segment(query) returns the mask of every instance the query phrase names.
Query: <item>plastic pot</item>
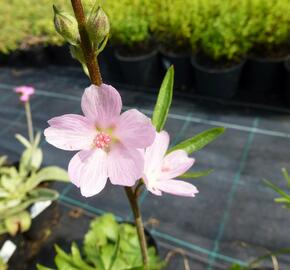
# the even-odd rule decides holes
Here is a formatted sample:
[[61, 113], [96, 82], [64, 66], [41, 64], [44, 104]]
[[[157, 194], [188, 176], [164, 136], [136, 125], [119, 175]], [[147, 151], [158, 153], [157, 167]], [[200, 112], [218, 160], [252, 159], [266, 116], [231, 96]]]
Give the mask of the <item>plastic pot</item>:
[[24, 66], [28, 66], [37, 67], [39, 68], [44, 67], [48, 64], [49, 64], [49, 58], [46, 52], [46, 48], [42, 46], [36, 46], [23, 50], [21, 50], [21, 61], [23, 61]]
[[47, 54], [49, 58], [51, 64], [55, 65], [66, 66], [72, 66], [79, 65], [78, 61], [72, 58], [72, 57], [70, 53], [69, 47], [68, 45], [65, 45], [61, 46], [51, 46], [47, 48]]
[[121, 73], [123, 78], [123, 82], [131, 85], [146, 86], [159, 86], [161, 79], [161, 65], [158, 52], [159, 51], [155, 50], [147, 54], [139, 56], [125, 56], [121, 55], [117, 49], [115, 52], [115, 56], [120, 65]]
[[285, 60], [289, 59], [289, 56], [285, 57], [277, 58], [264, 58], [256, 56], [249, 56], [246, 64], [244, 70], [242, 77], [242, 85], [245, 91], [249, 91], [252, 93], [266, 94], [269, 93], [278, 93], [282, 94], [282, 89], [284, 84], [285, 78], [285, 70], [283, 66]]
[[115, 50], [113, 46], [108, 46], [99, 54], [98, 59], [103, 81], [106, 82], [122, 82], [122, 77], [119, 62], [114, 55]]
[[174, 65], [175, 76], [174, 77], [174, 86], [179, 89], [183, 90], [188, 89], [190, 89], [193, 83], [194, 73], [190, 60], [190, 54], [186, 53], [179, 53], [179, 54], [167, 51], [161, 47], [160, 52], [162, 57], [162, 61], [163, 67], [165, 71], [172, 65]]
[[286, 86], [285, 91], [286, 89], [286, 95], [287, 101], [290, 105], [290, 59], [288, 62], [287, 60], [284, 64], [286, 71]]
[[216, 69], [218, 68], [209, 68], [200, 64], [198, 60], [198, 56], [194, 56], [191, 58], [191, 62], [194, 68], [195, 76], [196, 89], [198, 93], [209, 96], [228, 99], [233, 97], [237, 92], [241, 74], [245, 61], [235, 65], [228, 68]]

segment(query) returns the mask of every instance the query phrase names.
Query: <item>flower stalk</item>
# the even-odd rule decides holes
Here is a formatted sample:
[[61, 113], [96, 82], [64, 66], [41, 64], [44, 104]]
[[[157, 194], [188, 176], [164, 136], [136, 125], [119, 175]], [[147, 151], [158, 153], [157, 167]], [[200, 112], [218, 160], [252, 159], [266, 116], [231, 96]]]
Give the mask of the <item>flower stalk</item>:
[[32, 117], [30, 105], [29, 101], [27, 101], [23, 104], [25, 104], [25, 110], [27, 123], [28, 131], [29, 140], [32, 145], [34, 141], [34, 135], [33, 128]]
[[125, 187], [126, 194], [130, 203], [130, 205], [134, 215], [135, 223], [139, 240], [141, 250], [142, 254], [144, 270], [149, 270], [149, 265], [148, 252], [146, 239], [143, 222], [142, 223], [142, 218], [140, 210], [138, 203], [138, 197], [136, 193], [131, 187]]
[[[102, 83], [102, 80], [99, 66], [97, 60], [96, 54], [91, 44], [89, 35], [87, 31], [86, 24], [86, 20], [81, 0], [71, 0], [71, 2], [78, 25], [79, 32], [80, 34], [81, 44], [80, 44], [83, 52], [90, 77], [91, 82], [99, 87]], [[140, 209], [138, 203], [138, 192], [134, 192], [133, 188], [129, 187], [124, 187], [131, 207], [134, 215], [136, 227], [143, 259], [144, 270], [149, 270], [149, 265], [147, 245]]]
[[86, 29], [86, 20], [81, 0], [71, 0], [71, 2], [78, 25], [80, 36], [81, 42], [81, 46], [89, 73], [90, 77], [92, 83], [98, 86], [102, 85], [102, 80], [100, 71], [96, 55], [92, 46], [88, 33]]

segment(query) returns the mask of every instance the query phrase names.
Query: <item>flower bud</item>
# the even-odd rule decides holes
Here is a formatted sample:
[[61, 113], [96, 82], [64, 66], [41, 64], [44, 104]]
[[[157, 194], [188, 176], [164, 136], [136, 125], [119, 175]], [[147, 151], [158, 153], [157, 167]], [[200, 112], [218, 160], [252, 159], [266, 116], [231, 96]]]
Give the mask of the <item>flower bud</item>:
[[77, 22], [75, 18], [66, 12], [60, 11], [54, 6], [53, 5], [54, 13], [54, 23], [56, 31], [69, 43], [73, 45], [77, 45], [79, 43], [80, 39]]
[[110, 27], [110, 25], [108, 17], [101, 7], [95, 5], [92, 9], [89, 16], [87, 20], [87, 30], [91, 41], [93, 45], [95, 50], [100, 53], [100, 47], [105, 47], [103, 46], [104, 41], [106, 41], [109, 35]]

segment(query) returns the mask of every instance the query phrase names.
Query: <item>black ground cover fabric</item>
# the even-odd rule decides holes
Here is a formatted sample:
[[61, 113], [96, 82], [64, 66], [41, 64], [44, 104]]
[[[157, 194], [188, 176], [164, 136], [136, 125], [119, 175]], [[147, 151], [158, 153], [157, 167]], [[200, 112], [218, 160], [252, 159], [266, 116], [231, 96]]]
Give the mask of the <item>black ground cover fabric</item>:
[[[166, 126], [171, 136], [171, 143], [174, 144], [188, 137], [215, 126], [223, 126], [228, 129], [221, 138], [194, 155], [196, 162], [192, 169], [196, 171], [211, 168], [215, 169], [215, 173], [193, 182], [201, 192], [193, 199], [168, 196], [157, 197], [145, 192], [140, 200], [145, 222], [156, 220], [160, 223], [151, 230], [158, 241], [161, 254], [165, 255], [170, 249], [182, 248], [190, 262], [191, 269], [198, 270], [224, 269], [232, 263], [246, 264], [246, 262], [268, 251], [290, 246], [290, 212], [273, 202], [276, 194], [265, 186], [262, 180], [265, 177], [281, 187], [287, 188], [281, 173], [282, 166], [290, 169], [290, 109], [277, 107], [247, 106], [238, 102], [221, 102], [217, 100], [207, 100], [196, 98], [177, 98], [173, 103]], [[80, 113], [80, 98], [85, 87], [89, 85], [89, 81], [78, 68], [48, 67], [41, 69], [16, 69], [0, 68], [0, 154], [8, 155], [10, 160], [17, 160], [22, 149], [20, 144], [13, 138], [15, 133], [26, 134], [25, 114], [16, 94], [12, 91], [13, 87], [20, 85], [33, 85], [36, 89], [36, 94], [31, 101], [35, 128], [42, 131], [47, 125], [46, 121], [51, 117], [67, 113]], [[81, 207], [93, 216], [106, 212], [112, 212], [122, 219], [127, 220], [132, 218], [126, 198], [122, 188], [114, 186], [108, 183], [104, 191], [97, 196], [88, 199], [81, 197], [79, 190], [72, 185], [56, 184], [61, 193], [60, 201], [64, 212], [69, 211], [68, 207]], [[125, 109], [136, 107], [150, 116], [156, 97], [156, 90], [147, 91], [119, 85]], [[73, 153], [62, 151], [53, 147], [42, 140], [46, 165], [54, 164], [66, 168]], [[81, 239], [84, 229], [67, 222], [56, 239], [75, 240]], [[176, 255], [168, 269], [183, 269], [182, 256]], [[290, 269], [290, 256], [277, 256], [282, 270]]]

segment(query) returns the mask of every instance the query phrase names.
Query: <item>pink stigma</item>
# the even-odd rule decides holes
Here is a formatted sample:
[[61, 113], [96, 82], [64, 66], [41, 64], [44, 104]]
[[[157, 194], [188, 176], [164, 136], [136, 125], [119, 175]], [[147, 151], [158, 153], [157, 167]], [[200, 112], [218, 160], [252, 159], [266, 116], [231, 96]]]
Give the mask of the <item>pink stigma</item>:
[[111, 136], [110, 136], [105, 133], [101, 132], [98, 134], [97, 135], [94, 140], [94, 143], [97, 148], [101, 148], [102, 149], [108, 147], [112, 139], [111, 140]]

